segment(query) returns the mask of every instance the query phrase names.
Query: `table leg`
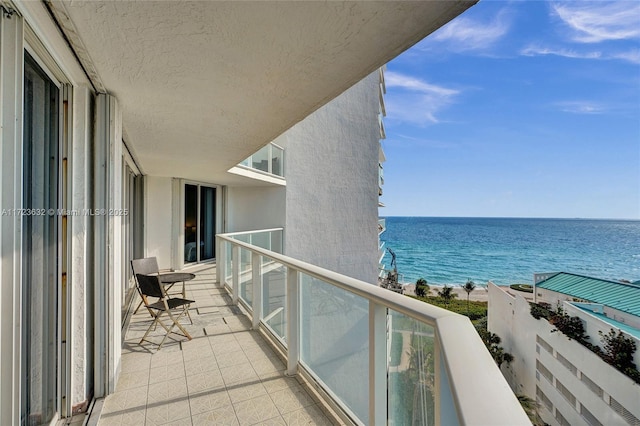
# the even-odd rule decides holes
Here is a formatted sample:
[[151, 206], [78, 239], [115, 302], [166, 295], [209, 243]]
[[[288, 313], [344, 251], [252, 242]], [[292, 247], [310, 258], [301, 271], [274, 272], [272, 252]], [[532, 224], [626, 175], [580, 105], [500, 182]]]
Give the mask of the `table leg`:
[[[186, 299], [186, 290], [185, 281], [183, 281], [182, 284], [182, 291], [183, 299]], [[187, 315], [189, 318], [190, 323], [193, 324], [193, 322], [190, 313], [190, 309], [187, 309]]]

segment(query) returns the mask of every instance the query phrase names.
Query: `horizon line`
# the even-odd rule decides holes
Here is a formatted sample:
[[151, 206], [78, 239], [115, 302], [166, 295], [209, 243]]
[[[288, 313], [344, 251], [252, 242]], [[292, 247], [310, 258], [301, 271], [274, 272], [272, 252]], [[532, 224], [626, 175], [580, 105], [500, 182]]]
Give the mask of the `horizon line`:
[[607, 220], [611, 221], [615, 220], [622, 221], [640, 221], [640, 218], [607, 218], [585, 217], [546, 217], [512, 216], [427, 216], [405, 215], [407, 216], [399, 215], [387, 215], [378, 217], [383, 218], [393, 217], [412, 218], [444, 218], [467, 219], [536, 219], [559, 220]]

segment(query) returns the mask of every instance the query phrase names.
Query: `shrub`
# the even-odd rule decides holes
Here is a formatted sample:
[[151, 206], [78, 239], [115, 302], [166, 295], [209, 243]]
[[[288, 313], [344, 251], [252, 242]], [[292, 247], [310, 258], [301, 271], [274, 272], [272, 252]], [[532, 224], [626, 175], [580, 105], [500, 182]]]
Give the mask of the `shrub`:
[[623, 372], [629, 369], [636, 369], [634, 362], [633, 355], [636, 350], [636, 344], [631, 338], [627, 338], [619, 329], [617, 335], [614, 329], [611, 329], [607, 334], [603, 334], [600, 330], [601, 341], [603, 345], [604, 355], [605, 359], [616, 368]]
[[550, 310], [538, 304], [534, 303], [530, 303], [530, 314], [536, 319], [544, 318], [548, 320], [549, 319], [550, 319], [552, 314]]
[[585, 331], [583, 322], [578, 316], [571, 317], [565, 314], [561, 314], [563, 315], [558, 315], [551, 318], [551, 322], [555, 325], [557, 329], [571, 339], [574, 339], [580, 342], [586, 341], [589, 337], [585, 335]]

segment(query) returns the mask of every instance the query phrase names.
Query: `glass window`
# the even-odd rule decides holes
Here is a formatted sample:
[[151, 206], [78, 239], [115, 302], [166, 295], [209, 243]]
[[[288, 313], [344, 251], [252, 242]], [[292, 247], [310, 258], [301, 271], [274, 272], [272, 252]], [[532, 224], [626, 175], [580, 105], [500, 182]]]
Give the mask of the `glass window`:
[[59, 139], [59, 90], [32, 58], [25, 52], [24, 78], [23, 193], [23, 207], [36, 214], [23, 215], [22, 292], [22, 314], [21, 425], [49, 424], [56, 411], [57, 397], [57, 367], [58, 281], [57, 259], [58, 251], [58, 216], [54, 213], [58, 207]]
[[212, 187], [190, 184], [185, 184], [184, 213], [185, 211], [184, 236], [184, 259], [185, 263], [197, 262], [215, 258], [216, 213], [216, 189]]

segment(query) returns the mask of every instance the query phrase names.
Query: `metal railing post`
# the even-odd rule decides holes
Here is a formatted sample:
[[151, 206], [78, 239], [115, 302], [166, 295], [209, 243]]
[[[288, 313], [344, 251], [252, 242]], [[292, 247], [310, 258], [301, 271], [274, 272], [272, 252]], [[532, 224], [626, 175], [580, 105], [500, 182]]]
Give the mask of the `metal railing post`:
[[298, 364], [300, 343], [299, 328], [300, 315], [299, 310], [299, 300], [300, 296], [299, 289], [299, 271], [288, 267], [287, 271], [286, 288], [286, 305], [287, 303], [286, 316], [287, 332], [286, 336], [287, 340], [287, 375], [293, 375], [297, 374], [297, 368]]
[[376, 425], [383, 425], [387, 423], [387, 347], [387, 310], [385, 306], [376, 303], [370, 300], [369, 303], [369, 316], [368, 320], [369, 328], [369, 424]]
[[258, 329], [262, 314], [262, 307], [263, 303], [262, 296], [262, 273], [261, 262], [262, 256], [251, 251], [252, 271], [252, 283], [253, 287], [252, 308], [253, 311], [252, 316], [252, 325], [253, 329]]
[[240, 284], [239, 282], [240, 274], [239, 275], [240, 266], [241, 248], [237, 245], [233, 245], [232, 250], [232, 301], [234, 305], [238, 305]]

